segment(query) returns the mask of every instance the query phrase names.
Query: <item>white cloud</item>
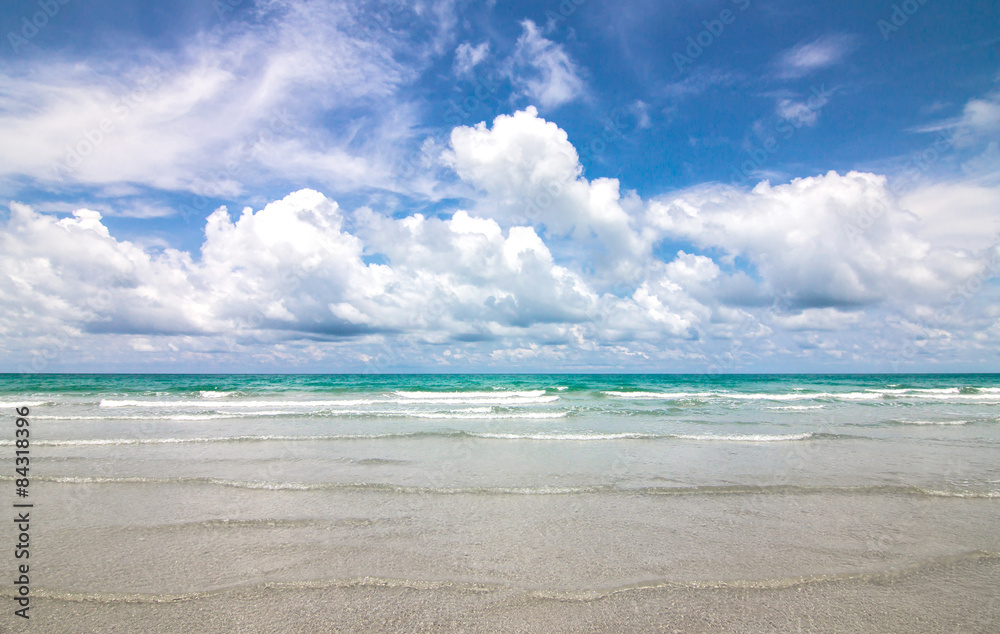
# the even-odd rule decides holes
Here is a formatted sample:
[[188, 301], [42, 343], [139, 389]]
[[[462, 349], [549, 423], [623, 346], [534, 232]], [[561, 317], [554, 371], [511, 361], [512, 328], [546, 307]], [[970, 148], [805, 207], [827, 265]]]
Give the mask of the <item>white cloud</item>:
[[585, 93], [585, 84], [579, 67], [570, 57], [562, 46], [544, 37], [536, 24], [530, 20], [525, 20], [521, 23], [523, 31], [517, 42], [509, 73], [512, 81], [517, 89], [526, 97], [542, 108], [555, 108], [578, 98]]
[[589, 181], [582, 177], [582, 167], [575, 149], [562, 129], [539, 117], [533, 106], [509, 116], [503, 115], [496, 117], [491, 130], [482, 123], [474, 127], [458, 127], [451, 134], [452, 150], [445, 156], [459, 176], [486, 194], [481, 212], [508, 224], [530, 224], [542, 227], [554, 236], [571, 236], [574, 240], [573, 248], [591, 244], [585, 257], [596, 258], [597, 266], [611, 279], [633, 276], [636, 259], [644, 257], [650, 245], [644, 243], [632, 225], [634, 217], [641, 214], [640, 201], [620, 192], [618, 180], [602, 178]]
[[996, 140], [1000, 137], [1000, 91], [994, 91], [982, 97], [970, 99], [964, 106], [962, 112], [959, 116], [919, 127], [914, 131], [921, 132], [949, 132], [953, 143], [959, 146], [969, 146]]
[[69, 214], [84, 207], [90, 208], [100, 212], [102, 216], [114, 216], [145, 219], [169, 217], [175, 214], [176, 210], [164, 204], [156, 204], [140, 200], [130, 200], [125, 198], [117, 200], [113, 203], [89, 203], [85, 204], [49, 201], [38, 204], [33, 207], [38, 211], [48, 213], [64, 213]]
[[489, 53], [490, 46], [487, 40], [474, 47], [465, 41], [456, 48], [454, 67], [456, 74], [461, 76], [470, 74], [476, 66], [485, 60]]
[[779, 77], [788, 79], [801, 77], [823, 68], [837, 64], [849, 54], [855, 46], [856, 38], [850, 35], [837, 34], [822, 36], [812, 41], [800, 44], [781, 54], [778, 62], [779, 70]]
[[821, 309], [808, 309], [792, 315], [778, 317], [777, 322], [784, 328], [791, 331], [837, 331], [846, 329], [863, 321], [864, 313], [860, 311], [852, 311], [846, 312], [831, 308], [823, 308]]
[[824, 176], [797, 179], [788, 184], [773, 187], [765, 181], [749, 192], [724, 186], [706, 186], [651, 204], [648, 222], [669, 237], [689, 239], [701, 248], [721, 248], [731, 257], [747, 257], [761, 276], [768, 294], [790, 298], [799, 305], [812, 307], [870, 305], [892, 298], [903, 300], [943, 293], [974, 272], [976, 265], [967, 254], [939, 248], [918, 236], [919, 224], [914, 216], [901, 209], [887, 187], [885, 177], [855, 172], [843, 175], [832, 172]]
[[788, 91], [779, 91], [773, 95], [776, 99], [775, 111], [778, 117], [786, 121], [796, 128], [806, 126], [810, 127], [815, 125], [818, 121], [821, 110], [827, 105], [835, 91], [827, 89], [824, 84], [812, 88], [810, 94], [806, 97], [792, 94]]
[[[394, 59], [399, 49], [420, 53], [411, 42], [359, 28], [357, 10], [343, 3], [318, 4], [291, 0], [262, 3], [255, 8], [260, 24], [232, 22], [194, 38], [173, 52], [136, 49], [128, 58], [68, 60], [42, 56], [26, 59], [21, 66], [0, 68], [0, 133], [6, 141], [0, 148], [0, 179], [30, 178], [49, 189], [79, 185], [116, 186], [124, 184], [236, 197], [246, 189], [246, 183], [279, 178], [315, 179], [346, 191], [358, 187], [387, 185], [392, 167], [385, 158], [415, 137], [416, 117], [398, 90], [418, 77], [423, 58], [408, 66]], [[364, 126], [363, 140], [352, 129], [328, 125], [325, 117], [360, 108], [366, 113], [352, 124]], [[426, 20], [445, 21], [446, 9], [428, 12]]]
[[969, 101], [964, 108], [961, 121], [959, 125], [966, 128], [970, 131], [991, 132], [1000, 131], [1000, 92], [996, 92], [983, 99], [974, 99]]
[[997, 243], [1000, 236], [1000, 189], [972, 183], [956, 182], [927, 183], [910, 191], [900, 198], [900, 206], [920, 217], [919, 234], [921, 238], [938, 246], [977, 253]]
[[652, 125], [652, 121], [649, 112], [649, 104], [641, 100], [636, 100], [629, 108], [636, 118], [636, 125], [641, 129], [649, 129]]
[[798, 127], [805, 126], [814, 126], [818, 119], [818, 108], [812, 108], [805, 103], [785, 98], [778, 101], [776, 105], [776, 114], [780, 117], [788, 120]]
[[914, 162], [916, 172], [922, 173], [939, 161], [942, 152], [953, 153], [969, 180], [976, 179], [995, 183], [1000, 175], [1000, 90], [994, 90], [984, 95], [967, 100], [960, 115], [913, 128], [909, 131], [921, 133], [938, 133], [939, 139], [933, 145], [934, 154], [930, 159], [925, 156]]
[[[969, 241], [976, 224], [947, 226], [946, 201], [956, 201], [988, 222], [1000, 189], [950, 183], [898, 201], [881, 176], [866, 173], [828, 174], [750, 190], [715, 185], [696, 187], [650, 201], [620, 192], [617, 180], [583, 178], [578, 158], [564, 131], [530, 108], [485, 124], [454, 129], [447, 161], [476, 192], [470, 206], [436, 218], [418, 214], [400, 217], [367, 208], [348, 211], [316, 190], [300, 190], [258, 209], [232, 215], [223, 207], [208, 216], [200, 252], [192, 253], [115, 238], [96, 209], [80, 209], [62, 219], [13, 202], [9, 222], [0, 231], [0, 299], [9, 309], [0, 316], [0, 348], [5, 359], [24, 359], [53, 347], [78, 364], [141, 357], [160, 364], [192, 363], [203, 369], [223, 358], [240, 364], [361, 364], [383, 369], [407, 363], [481, 367], [529, 362], [580, 368], [622, 363], [683, 363], [695, 371], [737, 350], [753, 358], [848, 350], [852, 338], [864, 331], [883, 356], [888, 336], [918, 337], [951, 352], [993, 346], [996, 317], [986, 310], [995, 294], [986, 283], [1000, 266], [1000, 246], [989, 240]], [[933, 313], [958, 292], [982, 297], [942, 318]], [[665, 240], [691, 247], [657, 256], [655, 246]]]

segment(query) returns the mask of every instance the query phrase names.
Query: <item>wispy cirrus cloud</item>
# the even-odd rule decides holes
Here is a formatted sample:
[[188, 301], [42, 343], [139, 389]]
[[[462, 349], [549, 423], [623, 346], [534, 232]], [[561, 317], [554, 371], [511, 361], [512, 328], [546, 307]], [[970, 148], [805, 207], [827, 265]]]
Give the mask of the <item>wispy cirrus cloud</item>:
[[952, 131], [958, 138], [985, 135], [992, 136], [1000, 132], [1000, 89], [983, 96], [971, 99], [964, 105], [960, 115], [915, 128], [916, 132], [929, 132]]
[[777, 63], [777, 76], [781, 79], [793, 79], [803, 77], [821, 69], [836, 65], [846, 58], [857, 46], [857, 37], [849, 34], [831, 34], [822, 36], [814, 40], [802, 43], [780, 54]]
[[542, 108], [555, 108], [574, 100], [585, 94], [586, 88], [581, 69], [565, 50], [563, 46], [545, 37], [539, 27], [531, 20], [526, 19], [521, 24], [523, 31], [516, 44], [514, 53], [509, 63], [509, 75], [515, 87], [523, 95]]
[[457, 75], [461, 76], [468, 75], [478, 65], [486, 59], [489, 54], [490, 48], [489, 41], [485, 41], [473, 47], [469, 42], [464, 42], [459, 45], [455, 52], [454, 70]]
[[[172, 50], [139, 49], [126, 59], [101, 56], [72, 60], [42, 55], [0, 68], [0, 134], [8, 141], [0, 146], [0, 180], [26, 180], [53, 190], [126, 184], [155, 189], [221, 196], [240, 196], [251, 183], [303, 178], [347, 191], [361, 187], [396, 187], [406, 184], [392, 179], [394, 151], [416, 139], [418, 119], [414, 106], [400, 91], [418, 78], [435, 44], [421, 45], [387, 32], [361, 28], [356, 10], [346, 3], [309, 3], [296, 0], [277, 0], [258, 4], [250, 21], [226, 23]], [[448, 2], [437, 10], [425, 12], [427, 20], [444, 23]], [[404, 50], [417, 61], [400, 62], [395, 57]], [[330, 125], [339, 120], [350, 120], [350, 125]]]

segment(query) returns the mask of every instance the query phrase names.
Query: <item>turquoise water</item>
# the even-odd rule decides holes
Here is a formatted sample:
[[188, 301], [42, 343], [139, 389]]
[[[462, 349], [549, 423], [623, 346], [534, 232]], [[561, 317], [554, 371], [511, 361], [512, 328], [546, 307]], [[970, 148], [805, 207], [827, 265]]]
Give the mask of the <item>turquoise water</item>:
[[694, 388], [749, 393], [781, 393], [801, 389], [815, 392], [893, 389], [986, 388], [1000, 388], [1000, 374], [928, 374], [910, 375], [888, 374], [850, 375], [634, 375], [621, 374], [601, 375], [562, 374], [548, 375], [521, 374], [515, 375], [284, 375], [84, 374], [0, 374], [0, 394], [51, 393], [126, 393], [167, 392], [173, 394], [193, 394], [203, 390], [219, 390], [255, 392], [340, 392], [403, 389], [445, 390], [532, 389], [545, 385], [563, 385], [574, 391], [622, 389], [657, 389], [665, 391]]
[[[1000, 578], [1000, 375], [730, 376], [582, 375], [285, 376], [132, 375], [2, 375], [0, 405], [9, 420], [0, 430], [0, 479], [15, 498], [15, 407], [30, 408], [30, 496], [17, 500], [32, 502], [32, 591], [42, 598], [38, 614], [60, 614], [67, 624], [118, 609], [151, 622], [175, 606], [187, 624], [163, 631], [198, 631], [202, 613], [191, 608], [238, 594], [264, 614], [281, 595], [334, 614], [353, 599], [355, 606], [382, 605], [391, 614], [451, 604], [457, 613], [488, 612], [497, 600], [544, 613], [569, 604], [600, 608], [599, 598], [650, 601], [651, 614], [678, 609], [678, 588], [693, 606], [706, 597], [723, 602], [695, 613], [741, 615], [751, 590], [770, 601], [800, 598], [799, 591], [834, 592], [803, 607], [839, 616], [844, 606], [871, 605], [890, 580], [904, 580], [908, 590], [880, 604], [955, 631], [953, 615], [994, 615], [996, 578]], [[833, 629], [872, 630], [863, 618], [847, 623]], [[630, 607], [607, 622], [632, 615]]]
[[33, 413], [33, 444], [40, 457], [37, 477], [70, 482], [83, 478], [165, 481], [194, 478], [246, 487], [384, 487], [548, 493], [581, 490], [668, 490], [676, 488], [796, 486], [825, 487], [903, 487], [938, 495], [1000, 496], [1000, 375], [100, 375], [3, 375], [0, 380], [2, 406], [28, 405]]

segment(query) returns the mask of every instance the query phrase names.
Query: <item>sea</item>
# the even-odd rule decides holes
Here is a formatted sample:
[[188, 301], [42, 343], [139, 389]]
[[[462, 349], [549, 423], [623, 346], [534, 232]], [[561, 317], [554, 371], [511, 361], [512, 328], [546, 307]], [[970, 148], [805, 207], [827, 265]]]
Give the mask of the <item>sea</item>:
[[[1000, 375], [216, 375], [0, 374], [0, 482], [10, 503], [31, 503], [31, 624], [41, 631], [474, 631], [636, 631], [945, 630], [998, 631], [1000, 603]], [[28, 408], [30, 472], [17, 474], [16, 408]], [[12, 577], [17, 533], [8, 525], [4, 545]], [[15, 599], [19, 588], [8, 584], [0, 595]]]

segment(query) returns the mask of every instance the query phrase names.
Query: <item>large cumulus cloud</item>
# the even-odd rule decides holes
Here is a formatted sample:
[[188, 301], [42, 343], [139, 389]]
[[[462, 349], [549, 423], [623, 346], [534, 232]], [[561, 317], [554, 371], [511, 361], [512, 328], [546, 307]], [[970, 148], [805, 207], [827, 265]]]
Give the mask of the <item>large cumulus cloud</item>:
[[[231, 362], [357, 370], [391, 349], [396, 356], [383, 366], [453, 367], [705, 369], [712, 359], [737, 349], [757, 361], [819, 354], [870, 362], [874, 349], [885, 355], [894, 336], [974, 351], [990, 345], [998, 334], [990, 280], [1000, 259], [995, 240], [964, 238], [974, 227], [933, 230], [942, 224], [931, 197], [899, 200], [882, 176], [858, 172], [825, 174], [773, 186], [764, 181], [751, 190], [711, 184], [644, 201], [612, 179], [588, 180], [565, 132], [530, 108], [482, 125], [455, 128], [442, 161], [476, 192], [464, 205], [436, 216], [394, 214], [365, 207], [348, 211], [320, 192], [305, 188], [255, 210], [216, 210], [206, 220], [201, 252], [144, 248], [111, 235], [98, 212], [82, 209], [63, 219], [14, 202], [0, 237], [0, 297], [8, 308], [0, 318], [3, 351], [8, 359], [30, 358], [58, 333], [61, 364], [144, 354], [158, 365], [228, 358]], [[979, 299], [966, 320], [930, 318], [938, 308], [974, 283]], [[996, 199], [994, 190], [943, 183], [934, 190], [938, 199], [950, 192], [973, 203]]]

